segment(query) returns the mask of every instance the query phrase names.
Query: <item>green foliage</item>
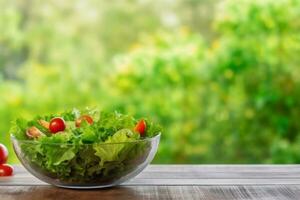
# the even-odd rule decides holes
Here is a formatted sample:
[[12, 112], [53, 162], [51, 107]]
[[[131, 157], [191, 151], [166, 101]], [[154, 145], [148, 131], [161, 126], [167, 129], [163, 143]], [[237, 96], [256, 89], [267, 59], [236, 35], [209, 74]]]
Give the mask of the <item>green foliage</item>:
[[[131, 114], [137, 117], [146, 116], [153, 118], [164, 126], [162, 141], [155, 162], [168, 163], [299, 163], [300, 138], [299, 113], [300, 81], [299, 55], [300, 49], [300, 0], [231, 0], [218, 3], [211, 1], [178, 1], [170, 6], [167, 1], [96, 1], [90, 0], [85, 3], [53, 0], [45, 2], [32, 0], [33, 7], [25, 3], [0, 1], [1, 9], [0, 18], [0, 119], [2, 123], [0, 140], [8, 141], [9, 121], [19, 116], [29, 117], [40, 114], [81, 106], [96, 106]], [[216, 16], [210, 11], [217, 6]], [[207, 21], [201, 13], [207, 13]]]
[[[209, 67], [211, 75], [209, 82], [217, 85], [218, 90], [206, 93], [213, 94], [211, 98], [217, 100], [206, 106], [215, 106], [219, 113], [226, 117], [209, 126], [213, 127], [222, 127], [223, 134], [218, 135], [218, 147], [223, 150], [221, 162], [282, 162], [287, 163], [300, 161], [294, 152], [298, 151], [299, 126], [298, 119], [300, 115], [296, 111], [300, 105], [297, 100], [300, 94], [298, 77], [299, 71], [299, 51], [300, 37], [296, 35], [300, 28], [300, 23], [295, 23], [300, 16], [300, 1], [281, 1], [237, 1], [231, 1], [225, 7], [225, 11], [221, 14], [216, 22], [216, 28], [221, 34], [213, 46], [210, 58], [206, 61]], [[283, 156], [282, 150], [286, 152], [286, 156]]]
[[191, 35], [182, 30], [181, 33], [172, 35], [161, 33], [151, 37], [144, 38], [141, 47], [135, 49], [125, 55], [116, 58], [114, 66], [108, 74], [103, 84], [107, 84], [105, 93], [110, 100], [104, 107], [115, 108], [124, 112], [132, 113], [137, 116], [142, 116], [147, 112], [149, 116], [153, 116], [164, 125], [165, 130], [162, 136], [162, 141], [157, 158], [157, 162], [182, 162], [187, 161], [190, 154], [195, 155], [194, 152], [190, 152], [191, 149], [201, 148], [201, 140], [196, 126], [198, 124], [197, 119], [202, 109], [199, 105], [199, 87], [202, 83], [200, 77], [203, 70], [199, 64], [199, 60], [202, 60], [204, 55], [204, 43], [198, 35]]

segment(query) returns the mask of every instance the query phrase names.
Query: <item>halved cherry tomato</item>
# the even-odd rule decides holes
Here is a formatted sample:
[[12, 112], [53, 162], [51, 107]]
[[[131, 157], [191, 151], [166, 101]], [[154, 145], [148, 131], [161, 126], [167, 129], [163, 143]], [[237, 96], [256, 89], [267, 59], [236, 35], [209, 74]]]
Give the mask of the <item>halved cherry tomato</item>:
[[3, 176], [9, 176], [13, 175], [13, 167], [11, 165], [7, 164], [1, 164], [0, 167], [0, 177]]
[[8, 158], [8, 151], [6, 147], [5, 145], [4, 147], [4, 145], [0, 143], [0, 164], [2, 164], [6, 163], [6, 162]]
[[41, 119], [42, 120], [38, 120], [38, 123], [42, 126], [47, 129], [49, 129], [50, 123], [46, 121]]
[[34, 126], [31, 127], [26, 130], [26, 135], [30, 138], [37, 138], [41, 136], [42, 135], [44, 134], [36, 127]]
[[136, 132], [140, 133], [141, 136], [144, 136], [146, 129], [146, 124], [145, 119], [144, 121], [143, 119], [139, 121], [136, 125], [134, 129]]
[[78, 118], [75, 122], [76, 127], [80, 127], [80, 126], [83, 120], [84, 121], [85, 121], [90, 124], [93, 124], [93, 120], [91, 116], [87, 115], [82, 115], [82, 116]]
[[52, 133], [56, 133], [62, 131], [64, 131], [66, 127], [65, 122], [62, 118], [58, 117], [55, 117], [57, 118], [53, 118], [50, 122], [49, 127], [50, 132]]

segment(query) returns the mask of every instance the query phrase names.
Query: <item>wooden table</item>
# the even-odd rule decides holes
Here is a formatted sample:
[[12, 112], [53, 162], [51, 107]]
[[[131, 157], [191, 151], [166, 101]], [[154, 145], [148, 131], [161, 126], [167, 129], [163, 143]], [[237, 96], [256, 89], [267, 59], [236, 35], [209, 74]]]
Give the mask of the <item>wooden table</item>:
[[64, 199], [68, 200], [117, 199], [127, 200], [144, 199], [182, 199], [186, 200], [193, 199], [206, 199], [211, 200], [218, 199], [222, 200], [249, 199], [264, 199], [268, 200], [273, 199], [300, 199], [300, 165], [151, 165], [135, 178], [117, 187], [105, 189], [85, 190], [79, 190], [65, 189], [54, 187], [40, 181], [32, 176], [22, 166], [15, 166], [15, 175], [11, 177], [0, 178], [0, 200], [44, 200], [53, 199], [57, 200]]

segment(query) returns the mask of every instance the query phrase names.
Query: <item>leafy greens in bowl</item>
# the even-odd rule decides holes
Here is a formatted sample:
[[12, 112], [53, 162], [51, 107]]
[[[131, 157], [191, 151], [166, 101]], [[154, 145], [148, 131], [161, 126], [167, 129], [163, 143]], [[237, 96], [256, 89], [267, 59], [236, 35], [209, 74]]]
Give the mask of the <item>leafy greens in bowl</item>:
[[152, 160], [157, 150], [160, 137], [161, 127], [147, 119], [137, 120], [130, 116], [121, 114], [116, 112], [101, 112], [97, 110], [86, 110], [82, 111], [74, 110], [65, 112], [59, 115], [39, 116], [34, 119], [29, 121], [22, 119], [17, 119], [11, 129], [11, 137], [16, 154], [26, 169], [38, 178], [46, 182], [57, 186], [71, 188], [96, 188], [107, 187], [119, 184], [133, 177], [142, 171]]

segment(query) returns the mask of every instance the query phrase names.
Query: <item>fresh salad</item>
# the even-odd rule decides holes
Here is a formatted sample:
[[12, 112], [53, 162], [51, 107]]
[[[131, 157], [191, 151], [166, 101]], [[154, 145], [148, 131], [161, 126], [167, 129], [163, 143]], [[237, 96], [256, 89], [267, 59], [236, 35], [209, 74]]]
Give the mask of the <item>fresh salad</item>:
[[106, 181], [111, 179], [118, 178], [123, 175], [145, 159], [149, 152], [151, 147], [151, 143], [147, 142], [147, 138], [152, 138], [161, 133], [161, 126], [147, 119], [136, 119], [131, 116], [118, 113], [119, 112], [106, 112], [95, 109], [91, 110], [80, 110], [75, 109], [56, 115], [38, 116], [32, 120], [18, 119], [15, 121], [10, 131], [20, 146], [22, 154], [30, 165], [48, 176], [62, 180], [66, 182], [89, 182], [101, 180]]

